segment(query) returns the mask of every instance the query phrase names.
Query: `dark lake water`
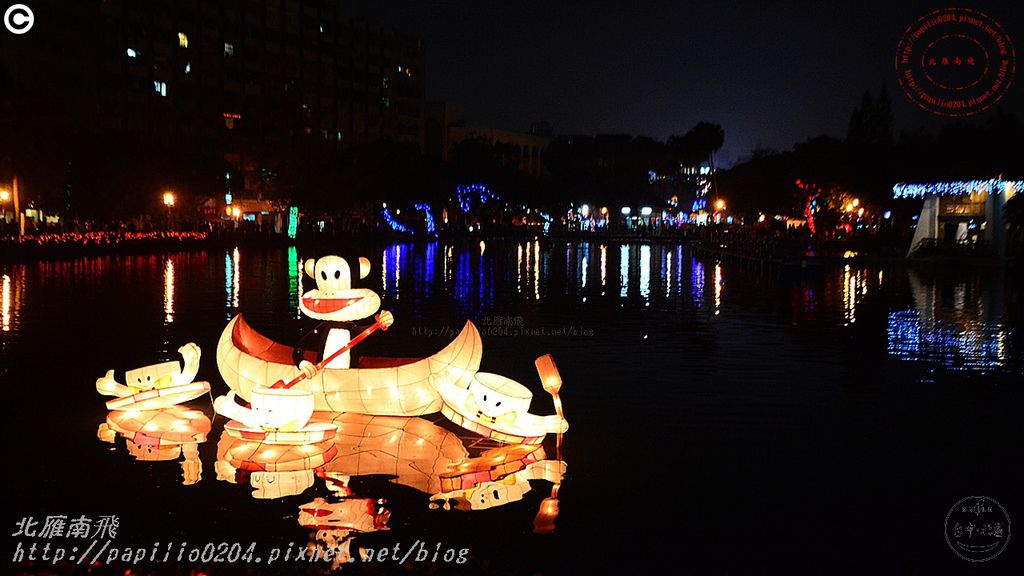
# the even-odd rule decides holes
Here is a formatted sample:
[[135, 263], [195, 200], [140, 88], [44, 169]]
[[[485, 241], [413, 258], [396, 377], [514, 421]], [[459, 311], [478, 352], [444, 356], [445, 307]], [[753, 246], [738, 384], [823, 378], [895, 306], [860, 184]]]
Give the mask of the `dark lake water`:
[[[1022, 305], [1018, 280], [995, 270], [836, 267], [822, 270], [764, 272], [693, 256], [681, 246], [544, 240], [398, 244], [359, 247], [374, 265], [363, 285], [377, 290], [397, 320], [391, 330], [361, 343], [367, 354], [426, 355], [442, 348], [467, 318], [483, 332], [483, 370], [509, 376], [534, 390], [533, 413], [553, 414], [552, 401], [539, 385], [532, 361], [546, 352], [554, 355], [564, 380], [562, 395], [569, 426], [562, 455], [567, 465], [554, 534], [533, 534], [533, 519], [552, 484], [536, 480], [522, 501], [483, 511], [431, 510], [424, 491], [374, 475], [352, 479], [357, 497], [387, 499], [391, 530], [355, 536], [353, 545], [374, 548], [423, 542], [468, 551], [466, 565], [427, 564], [413, 568], [441, 573], [596, 573], [657, 567], [666, 572], [746, 573], [805, 568], [824, 573], [876, 569], [899, 573], [1016, 572], [1024, 555], [1019, 535], [997, 559], [976, 566], [954, 556], [944, 538], [944, 520], [952, 505], [967, 495], [995, 497], [1013, 518], [1024, 518]], [[208, 441], [197, 446], [202, 479], [186, 486], [181, 458], [147, 463], [130, 455], [123, 440], [104, 444], [95, 433], [107, 414], [94, 382], [102, 374], [176, 358], [179, 345], [195, 341], [204, 351], [198, 379], [211, 382], [214, 396], [227, 392], [215, 362], [216, 341], [228, 320], [241, 310], [252, 325], [283, 342], [294, 341], [310, 324], [297, 313], [297, 294], [311, 286], [296, 273], [307, 252], [239, 249], [143, 256], [118, 256], [0, 265], [2, 277], [2, 380], [7, 446], [5, 519], [12, 534], [21, 517], [118, 515], [121, 523], [115, 545], [139, 546], [182, 541], [303, 545], [316, 535], [297, 522], [298, 507], [316, 497], [332, 498], [322, 478], [298, 496], [256, 500], [248, 487], [219, 479], [214, 464], [225, 418], [216, 416]], [[280, 564], [266, 573], [306, 572], [305, 564]], [[213, 418], [209, 396], [188, 403]], [[369, 566], [371, 572], [404, 572], [393, 563]], [[455, 431], [437, 414], [427, 422]]]

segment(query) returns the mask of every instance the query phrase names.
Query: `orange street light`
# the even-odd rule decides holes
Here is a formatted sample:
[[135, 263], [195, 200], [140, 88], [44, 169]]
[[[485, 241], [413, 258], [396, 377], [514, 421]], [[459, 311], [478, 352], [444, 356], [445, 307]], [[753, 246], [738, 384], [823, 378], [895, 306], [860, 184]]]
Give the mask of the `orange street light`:
[[8, 190], [4, 189], [0, 191], [0, 201], [5, 202], [9, 201], [11, 197], [10, 193]]
[[163, 202], [165, 206], [170, 207], [174, 206], [175, 202], [175, 195], [171, 192], [168, 191], [163, 194]]
[[241, 209], [236, 206], [231, 209], [231, 213], [233, 217], [237, 219], [241, 216]]
[[715, 206], [716, 210], [720, 211], [724, 211], [726, 207], [726, 204], [724, 200], [720, 199], [716, 201]]

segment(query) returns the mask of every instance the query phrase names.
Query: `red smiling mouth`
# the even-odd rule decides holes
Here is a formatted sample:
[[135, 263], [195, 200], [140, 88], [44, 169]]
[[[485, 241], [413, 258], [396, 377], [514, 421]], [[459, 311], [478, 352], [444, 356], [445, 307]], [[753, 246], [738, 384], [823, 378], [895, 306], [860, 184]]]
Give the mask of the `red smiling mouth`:
[[336, 312], [349, 306], [362, 299], [362, 297], [356, 298], [303, 298], [303, 305], [309, 310], [315, 313], [327, 314]]

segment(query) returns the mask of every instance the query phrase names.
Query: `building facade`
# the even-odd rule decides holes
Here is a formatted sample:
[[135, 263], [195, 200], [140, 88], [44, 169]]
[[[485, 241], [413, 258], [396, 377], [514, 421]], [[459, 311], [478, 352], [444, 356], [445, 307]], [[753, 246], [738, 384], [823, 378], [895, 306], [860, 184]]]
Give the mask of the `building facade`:
[[543, 152], [551, 142], [550, 127], [546, 127], [546, 133], [526, 133], [493, 128], [469, 127], [465, 125], [464, 112], [461, 106], [445, 102], [431, 102], [426, 105], [425, 120], [425, 152], [430, 156], [444, 160], [448, 160], [457, 146], [466, 141], [479, 141], [491, 144], [500, 144], [512, 151], [511, 164], [518, 170], [536, 177], [544, 174]]
[[422, 40], [385, 27], [353, 20], [343, 14], [343, 3], [326, 0], [228, 0], [214, 3], [195, 0], [85, 0], [78, 2], [33, 5], [37, 22], [30, 34], [3, 37], [3, 78], [10, 89], [3, 95], [5, 123], [30, 121], [30, 132], [20, 137], [44, 140], [63, 134], [86, 134], [103, 141], [154, 141], [170, 148], [227, 160], [245, 181], [236, 183], [236, 194], [256, 189], [275, 159], [283, 155], [326, 157], [369, 142], [391, 140], [423, 148], [424, 47]]
[[1006, 224], [1003, 211], [1005, 203], [1024, 187], [1024, 182], [992, 179], [955, 182], [943, 182], [927, 184], [897, 184], [893, 190], [895, 199], [919, 198], [924, 200], [922, 209], [917, 218], [914, 235], [908, 253], [908, 257], [935, 247], [966, 248], [984, 247], [989, 254], [1001, 258], [1006, 256]]

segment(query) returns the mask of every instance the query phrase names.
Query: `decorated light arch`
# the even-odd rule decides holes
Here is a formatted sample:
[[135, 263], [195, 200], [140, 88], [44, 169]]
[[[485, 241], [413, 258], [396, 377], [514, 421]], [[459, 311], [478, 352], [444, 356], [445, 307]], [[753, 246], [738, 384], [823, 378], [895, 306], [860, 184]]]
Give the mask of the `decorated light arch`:
[[456, 194], [460, 209], [467, 214], [470, 210], [474, 201], [480, 205], [493, 200], [498, 200], [501, 198], [491, 190], [488, 186], [478, 183], [463, 185], [456, 186]]

